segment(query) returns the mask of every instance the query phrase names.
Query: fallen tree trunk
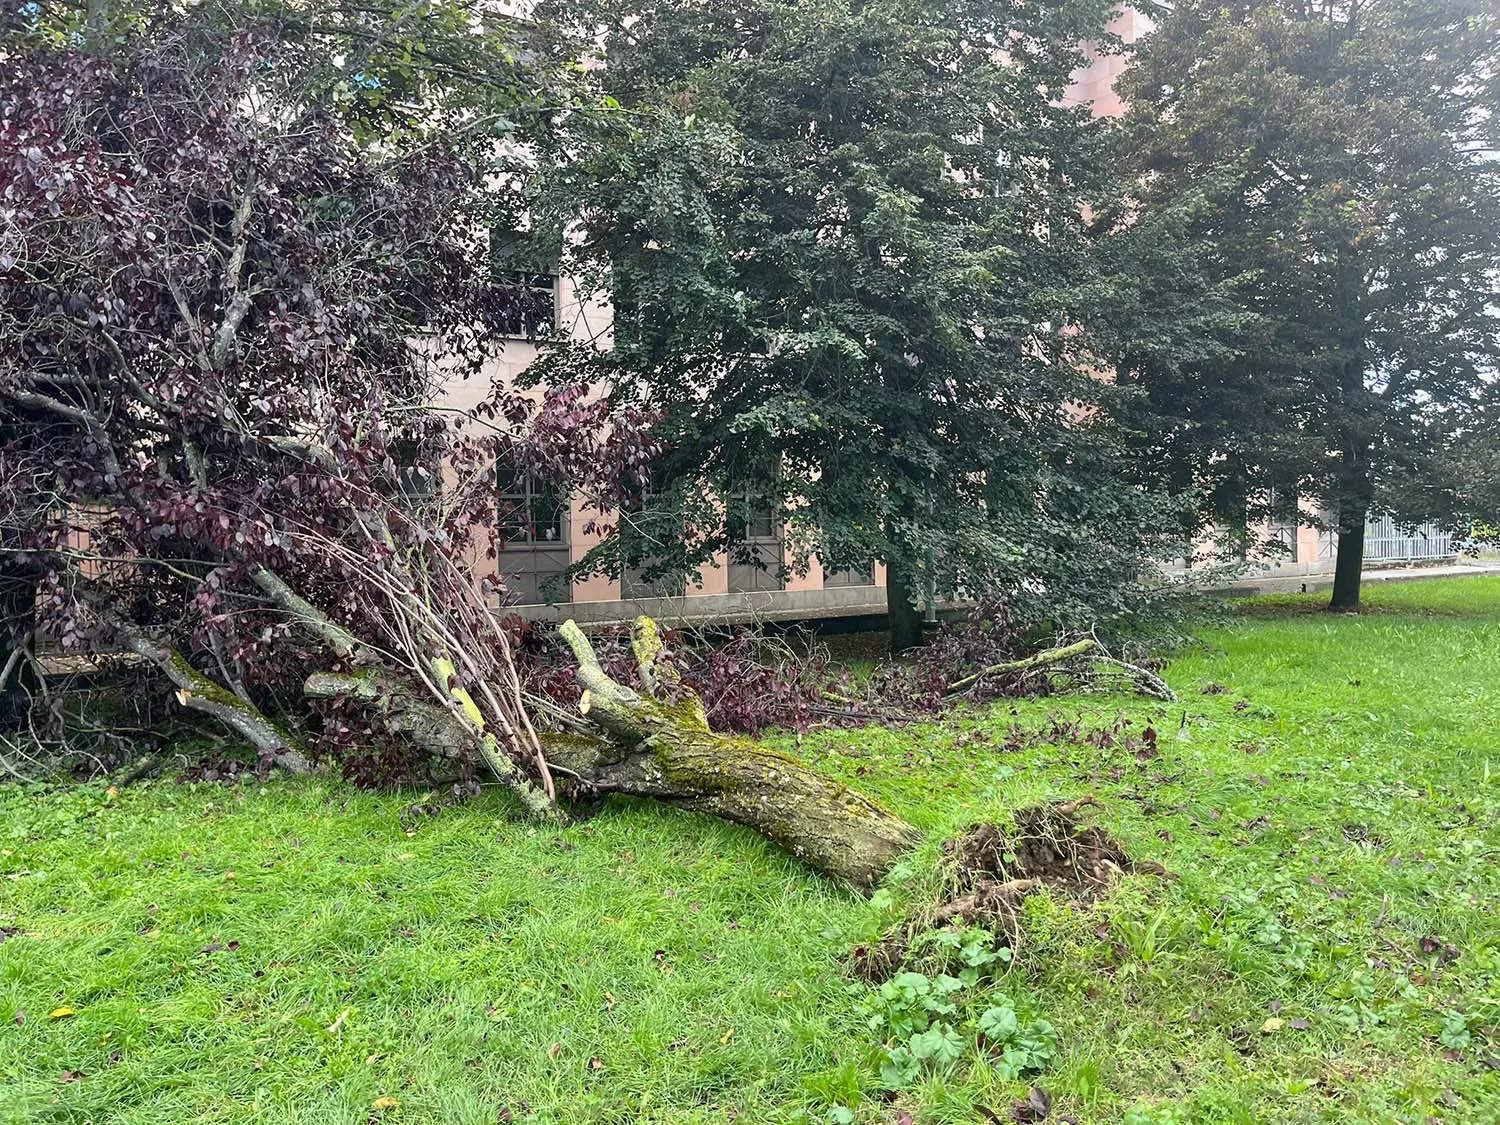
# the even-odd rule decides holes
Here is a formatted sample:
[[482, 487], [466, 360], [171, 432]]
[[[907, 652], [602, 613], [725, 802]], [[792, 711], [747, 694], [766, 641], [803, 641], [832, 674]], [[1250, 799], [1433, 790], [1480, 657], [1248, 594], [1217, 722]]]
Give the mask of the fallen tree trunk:
[[579, 709], [604, 738], [570, 735], [548, 737], [548, 759], [594, 788], [654, 798], [744, 824], [769, 837], [820, 870], [867, 890], [874, 887], [901, 855], [914, 845], [919, 835], [911, 825], [858, 792], [750, 739], [716, 733], [709, 728], [700, 699], [673, 682], [659, 683], [653, 656], [660, 647], [654, 623], [645, 616], [636, 620], [634, 645], [644, 684], [655, 687], [656, 695], [644, 695], [607, 677], [584, 633], [570, 620], [560, 630], [578, 662], [578, 679], [584, 690]]
[[[555, 803], [537, 788], [484, 725], [483, 719], [468, 693], [455, 685], [448, 690], [455, 707], [441, 707], [397, 678], [384, 677], [371, 667], [355, 673], [315, 672], [304, 681], [303, 692], [310, 699], [348, 698], [381, 715], [390, 732], [403, 736], [437, 758], [457, 759], [475, 751], [492, 773], [514, 791], [531, 814], [545, 819], [559, 816]], [[453, 677], [450, 668], [442, 675], [445, 683]]]
[[102, 592], [80, 582], [76, 590], [116, 635], [122, 647], [157, 668], [177, 689], [177, 699], [182, 706], [214, 718], [240, 735], [264, 758], [288, 772], [303, 774], [315, 772], [313, 764], [299, 738], [294, 732], [194, 667], [179, 650], [154, 638], [118, 610]]
[[119, 626], [126, 649], [153, 664], [178, 688], [177, 700], [185, 707], [216, 719], [245, 738], [256, 751], [275, 765], [292, 773], [304, 774], [314, 772], [314, 767], [297, 738], [285, 727], [195, 669], [177, 650], [163, 646], [137, 629]]
[[[867, 797], [789, 757], [746, 738], [713, 732], [707, 723], [702, 702], [655, 659], [661, 648], [654, 622], [642, 616], [634, 629], [634, 650], [647, 695], [620, 684], [605, 674], [589, 641], [571, 620], [560, 630], [578, 661], [577, 677], [584, 690], [579, 710], [597, 733], [556, 733], [545, 736], [546, 756], [554, 768], [586, 790], [643, 796], [714, 815], [755, 829], [820, 870], [863, 889], [870, 890], [918, 839], [917, 830]], [[464, 710], [440, 706], [396, 677], [365, 667], [351, 673], [315, 672], [303, 683], [309, 698], [351, 700], [380, 715], [387, 727], [439, 757], [454, 758], [475, 751], [496, 776], [520, 794], [530, 813], [556, 816], [556, 810], [519, 767]]]

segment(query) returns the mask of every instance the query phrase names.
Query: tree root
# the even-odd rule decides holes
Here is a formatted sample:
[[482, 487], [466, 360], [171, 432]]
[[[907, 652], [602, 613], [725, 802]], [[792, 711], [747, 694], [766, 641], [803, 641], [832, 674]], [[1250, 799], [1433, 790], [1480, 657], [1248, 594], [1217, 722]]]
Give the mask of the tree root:
[[944, 846], [947, 885], [942, 901], [919, 910], [886, 933], [879, 942], [853, 950], [853, 967], [856, 974], [870, 981], [886, 980], [932, 947], [922, 936], [952, 926], [985, 928], [1014, 953], [1019, 952], [1025, 939], [1021, 905], [1027, 896], [1044, 887], [1055, 894], [1086, 903], [1103, 895], [1121, 876], [1131, 873], [1170, 874], [1158, 864], [1134, 861], [1104, 828], [1080, 823], [1075, 816], [1080, 809], [1101, 804], [1093, 795], [1074, 800], [1024, 808], [1014, 813], [1014, 827], [1008, 830], [991, 823], [978, 824]]

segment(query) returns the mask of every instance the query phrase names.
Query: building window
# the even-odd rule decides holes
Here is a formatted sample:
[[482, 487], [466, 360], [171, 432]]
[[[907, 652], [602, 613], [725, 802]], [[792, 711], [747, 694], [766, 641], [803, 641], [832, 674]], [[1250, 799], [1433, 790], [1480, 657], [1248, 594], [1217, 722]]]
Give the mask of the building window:
[[783, 568], [784, 546], [780, 528], [774, 521], [773, 505], [748, 486], [741, 486], [730, 495], [727, 509], [732, 541], [728, 572], [728, 588], [731, 593], [779, 590], [784, 588]]
[[1269, 535], [1271, 540], [1286, 547], [1295, 558], [1300, 524], [1299, 500], [1295, 488], [1272, 487], [1268, 495]]
[[519, 604], [553, 604], [570, 601], [570, 585], [566, 577], [571, 560], [569, 544], [569, 503], [565, 493], [530, 474], [502, 466], [498, 472], [500, 499], [499, 522], [500, 553], [498, 566], [510, 592], [510, 601]]
[[620, 545], [624, 559], [621, 574], [621, 597], [626, 600], [681, 597], [685, 594], [686, 580], [681, 573], [657, 573], [665, 560], [659, 555], [665, 548], [663, 538], [669, 535], [681, 539], [681, 525], [673, 526], [658, 502], [654, 489], [648, 484], [620, 511], [619, 526]]
[[824, 588], [874, 586], [874, 569], [873, 564], [869, 563], [825, 572]]
[[531, 474], [503, 467], [499, 471], [500, 505], [499, 527], [503, 541], [509, 546], [562, 543], [566, 541], [567, 519], [566, 497]]
[[535, 232], [496, 229], [490, 231], [490, 250], [493, 273], [501, 306], [499, 312], [500, 332], [507, 336], [530, 339], [544, 338], [556, 333], [558, 318], [558, 253], [553, 245]]
[[432, 500], [439, 495], [442, 476], [441, 469], [436, 459], [423, 449], [420, 443], [412, 440], [401, 440], [393, 444], [391, 455], [396, 467], [393, 483], [396, 493], [415, 506]]

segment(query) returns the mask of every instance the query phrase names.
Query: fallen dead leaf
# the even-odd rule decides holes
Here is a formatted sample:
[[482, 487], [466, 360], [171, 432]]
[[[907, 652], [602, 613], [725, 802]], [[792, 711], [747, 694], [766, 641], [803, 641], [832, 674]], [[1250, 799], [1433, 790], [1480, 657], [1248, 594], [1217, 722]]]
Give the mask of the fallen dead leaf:
[[380, 1096], [371, 1103], [373, 1109], [380, 1111], [391, 1109], [397, 1107], [399, 1103], [398, 1099], [390, 1096]]
[[1018, 1123], [1042, 1122], [1050, 1113], [1052, 1106], [1052, 1096], [1041, 1087], [1032, 1086], [1025, 1099], [1016, 1100], [1012, 1108], [1012, 1119]]

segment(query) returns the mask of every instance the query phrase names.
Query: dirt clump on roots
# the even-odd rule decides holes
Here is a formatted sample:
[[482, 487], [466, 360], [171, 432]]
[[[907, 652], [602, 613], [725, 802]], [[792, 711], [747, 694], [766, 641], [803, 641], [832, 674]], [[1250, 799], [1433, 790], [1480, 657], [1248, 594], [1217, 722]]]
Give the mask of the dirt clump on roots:
[[985, 928], [1016, 950], [1022, 937], [1020, 918], [1023, 899], [1038, 888], [1047, 887], [1051, 893], [1087, 903], [1099, 898], [1124, 874], [1145, 873], [1171, 877], [1161, 864], [1133, 860], [1105, 828], [1081, 822], [1078, 810], [1101, 803], [1091, 795], [1073, 801], [1026, 807], [1015, 812], [1010, 830], [991, 823], [979, 823], [944, 845], [948, 878], [944, 900], [893, 928], [879, 942], [854, 950], [855, 974], [871, 982], [883, 981], [908, 965], [914, 944], [921, 935], [951, 926]]

